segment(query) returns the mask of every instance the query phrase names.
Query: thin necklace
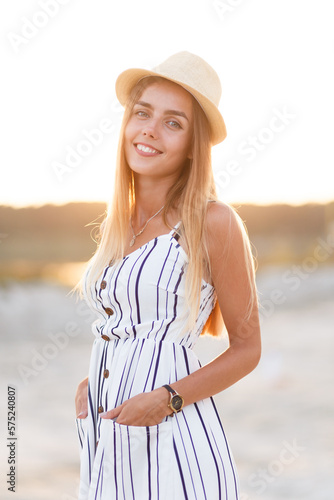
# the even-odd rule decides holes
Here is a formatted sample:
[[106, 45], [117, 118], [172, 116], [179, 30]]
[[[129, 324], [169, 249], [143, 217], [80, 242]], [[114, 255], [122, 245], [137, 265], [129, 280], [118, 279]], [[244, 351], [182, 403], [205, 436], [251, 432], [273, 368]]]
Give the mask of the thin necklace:
[[136, 238], [137, 237], [142, 234], [145, 229], [150, 221], [155, 217], [163, 210], [164, 206], [164, 204], [152, 217], [148, 219], [143, 228], [136, 234], [135, 234], [132, 223], [132, 215], [130, 218], [130, 223], [133, 235], [133, 236], [130, 243], [130, 247], [132, 247], [134, 245]]

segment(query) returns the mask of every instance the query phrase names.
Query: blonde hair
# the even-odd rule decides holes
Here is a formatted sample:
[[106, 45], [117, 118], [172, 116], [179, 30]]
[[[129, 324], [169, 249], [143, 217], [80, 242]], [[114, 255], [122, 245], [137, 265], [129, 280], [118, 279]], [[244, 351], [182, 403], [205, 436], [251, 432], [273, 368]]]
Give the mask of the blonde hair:
[[[162, 214], [165, 224], [169, 225], [166, 218], [169, 209], [177, 208], [179, 219], [183, 222], [181, 232], [186, 244], [189, 262], [186, 274], [186, 298], [190, 309], [187, 327], [194, 325], [198, 314], [202, 281], [204, 274], [210, 272], [206, 239], [205, 220], [209, 200], [217, 201], [216, 191], [211, 162], [211, 132], [209, 123], [198, 102], [193, 98], [193, 110], [194, 120], [191, 159], [187, 161], [177, 182], [172, 186], [167, 194], [164, 208]], [[100, 240], [96, 251], [89, 264], [86, 274], [86, 286], [89, 291], [104, 269], [111, 262], [115, 263], [124, 257], [125, 249], [129, 227], [129, 219], [135, 204], [135, 191], [133, 173], [126, 161], [124, 143], [124, 132], [135, 104], [144, 90], [153, 83], [161, 80], [161, 77], [148, 77], [139, 81], [132, 91], [124, 113], [120, 134], [117, 156], [113, 199], [108, 209], [107, 214], [100, 227]], [[223, 322], [218, 302], [206, 323], [202, 333], [208, 333], [212, 335], [219, 335], [223, 327]], [[247, 234], [241, 219], [237, 216], [238, 222], [242, 227], [245, 253], [250, 283], [253, 283], [254, 267]], [[256, 293], [252, 286], [247, 314], [250, 314]]]

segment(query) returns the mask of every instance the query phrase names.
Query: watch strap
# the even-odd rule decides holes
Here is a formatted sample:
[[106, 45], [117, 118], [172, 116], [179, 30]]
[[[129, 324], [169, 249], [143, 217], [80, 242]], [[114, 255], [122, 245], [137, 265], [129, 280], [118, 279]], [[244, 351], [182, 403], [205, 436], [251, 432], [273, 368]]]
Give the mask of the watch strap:
[[172, 396], [177, 395], [176, 391], [171, 388], [168, 384], [166, 384], [162, 386], [167, 389], [172, 395]]
[[[170, 386], [167, 384], [166, 384], [162, 386], [166, 389], [167, 389], [170, 394], [170, 402], [168, 403], [168, 407], [172, 410], [173, 414], [170, 416], [173, 416], [175, 412], [176, 413], [180, 412], [182, 410], [184, 402], [183, 398]], [[178, 403], [181, 399], [181, 405], [179, 408], [174, 406], [175, 402], [174, 400], [175, 398], [177, 399], [178, 397]]]

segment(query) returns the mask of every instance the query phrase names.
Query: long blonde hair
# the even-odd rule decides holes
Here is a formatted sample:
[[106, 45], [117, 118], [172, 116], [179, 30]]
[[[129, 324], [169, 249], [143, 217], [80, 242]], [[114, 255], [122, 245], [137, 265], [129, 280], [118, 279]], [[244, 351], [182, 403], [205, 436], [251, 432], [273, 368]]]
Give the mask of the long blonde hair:
[[[205, 222], [209, 199], [217, 202], [217, 197], [211, 162], [211, 153], [210, 126], [206, 117], [197, 101], [192, 97], [194, 120], [191, 158], [187, 161], [177, 182], [172, 186], [167, 194], [164, 208], [162, 214], [165, 224], [169, 225], [166, 217], [170, 208], [177, 208], [182, 225], [182, 236], [186, 244], [189, 262], [186, 277], [186, 297], [189, 307], [189, 314], [187, 326], [194, 325], [198, 314], [200, 299], [200, 293], [203, 276], [210, 271], [206, 239]], [[161, 80], [161, 77], [148, 77], [139, 81], [132, 91], [124, 113], [120, 134], [117, 155], [114, 190], [114, 194], [106, 216], [100, 227], [99, 245], [89, 264], [86, 274], [86, 286], [89, 291], [104, 269], [111, 262], [115, 263], [123, 258], [129, 229], [129, 219], [135, 204], [135, 190], [133, 173], [126, 161], [124, 142], [124, 133], [135, 103], [146, 88], [153, 83]], [[202, 333], [209, 333], [213, 335], [220, 335], [223, 327], [223, 322], [218, 303], [217, 303], [206, 324]], [[247, 259], [250, 282], [253, 283], [254, 269], [247, 233], [241, 220], [238, 216], [238, 221], [243, 229], [245, 254]], [[256, 292], [252, 287], [247, 314], [249, 314], [255, 299]]]

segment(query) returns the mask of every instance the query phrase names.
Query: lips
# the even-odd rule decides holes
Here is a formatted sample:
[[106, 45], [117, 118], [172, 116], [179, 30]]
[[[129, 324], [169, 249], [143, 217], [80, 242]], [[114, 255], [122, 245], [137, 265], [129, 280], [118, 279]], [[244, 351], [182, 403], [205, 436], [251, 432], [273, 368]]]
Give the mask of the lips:
[[140, 143], [134, 144], [135, 147], [137, 152], [141, 155], [148, 156], [156, 156], [162, 153], [162, 152], [146, 144]]

